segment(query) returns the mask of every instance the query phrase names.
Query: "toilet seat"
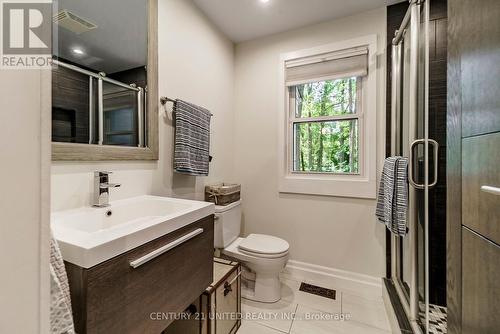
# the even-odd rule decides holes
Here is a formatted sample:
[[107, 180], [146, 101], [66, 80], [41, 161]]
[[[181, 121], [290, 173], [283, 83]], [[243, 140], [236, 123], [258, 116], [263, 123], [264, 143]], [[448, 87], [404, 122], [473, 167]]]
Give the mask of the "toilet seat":
[[241, 248], [240, 245], [245, 239], [245, 238], [240, 237], [235, 240], [227, 247], [222, 252], [239, 260], [252, 262], [259, 261], [263, 261], [267, 263], [270, 263], [274, 261], [280, 261], [280, 260], [288, 257], [288, 250], [284, 252], [280, 253], [272, 254], [266, 254], [248, 251]]
[[249, 252], [240, 248], [239, 251], [240, 253], [244, 254], [257, 258], [261, 258], [274, 259], [283, 257], [288, 255], [288, 251], [287, 251], [283, 253], [273, 254], [269, 254], [257, 253]]
[[273, 236], [258, 234], [251, 234], [247, 237], [242, 239], [240, 243], [238, 244], [238, 248], [241, 252], [252, 256], [264, 258], [277, 258], [285, 256], [288, 254], [289, 246], [288, 242], [282, 239]]

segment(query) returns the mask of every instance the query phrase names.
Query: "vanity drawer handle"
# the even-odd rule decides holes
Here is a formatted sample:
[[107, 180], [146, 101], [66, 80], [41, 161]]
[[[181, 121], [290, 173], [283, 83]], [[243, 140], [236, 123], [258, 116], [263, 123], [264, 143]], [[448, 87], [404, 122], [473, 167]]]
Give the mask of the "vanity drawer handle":
[[187, 241], [204, 232], [203, 228], [199, 228], [195, 230], [155, 250], [137, 259], [130, 262], [130, 267], [136, 268], [161, 255], [170, 250]]
[[481, 186], [481, 191], [495, 195], [500, 195], [500, 188], [496, 187], [488, 186], [483, 186], [485, 185]]

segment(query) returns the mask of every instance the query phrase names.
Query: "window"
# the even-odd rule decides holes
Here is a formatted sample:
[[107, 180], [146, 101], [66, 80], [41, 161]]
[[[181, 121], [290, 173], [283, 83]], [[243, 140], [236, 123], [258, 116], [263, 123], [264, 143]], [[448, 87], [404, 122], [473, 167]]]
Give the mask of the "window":
[[291, 172], [314, 173], [351, 174], [359, 174], [360, 168], [359, 143], [360, 105], [361, 77], [349, 77], [338, 79], [307, 83], [289, 87], [290, 130], [293, 134], [290, 138], [290, 146], [292, 158]]
[[280, 192], [368, 198], [376, 198], [376, 115], [377, 111], [376, 90], [376, 35], [286, 54], [281, 56], [282, 76], [280, 83], [284, 101], [280, 113], [280, 122], [285, 126], [280, 132], [280, 144], [279, 155], [284, 158], [280, 162]]

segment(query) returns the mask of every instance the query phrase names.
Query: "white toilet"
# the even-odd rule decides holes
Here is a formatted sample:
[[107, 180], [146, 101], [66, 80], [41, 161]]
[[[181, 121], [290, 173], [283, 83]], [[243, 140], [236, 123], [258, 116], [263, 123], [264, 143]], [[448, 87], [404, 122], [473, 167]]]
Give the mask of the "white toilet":
[[214, 245], [216, 249], [220, 249], [222, 253], [238, 260], [255, 274], [255, 281], [252, 289], [246, 288], [242, 290], [242, 297], [261, 302], [273, 303], [281, 299], [281, 288], [279, 278], [279, 274], [284, 268], [288, 260], [289, 243], [284, 240], [273, 236], [258, 234], [251, 234], [245, 238], [239, 237], [241, 225], [241, 202], [237, 201], [226, 206], [216, 206], [215, 215]]

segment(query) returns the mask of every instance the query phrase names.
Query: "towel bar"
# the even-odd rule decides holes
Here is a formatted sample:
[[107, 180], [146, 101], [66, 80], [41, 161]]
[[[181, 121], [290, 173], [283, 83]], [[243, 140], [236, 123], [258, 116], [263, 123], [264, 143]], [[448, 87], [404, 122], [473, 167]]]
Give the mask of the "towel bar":
[[[176, 103], [176, 99], [172, 99], [168, 97], [164, 96], [163, 96], [161, 97], [160, 98], [160, 102], [162, 106], [163, 104], [163, 106], [168, 102]], [[212, 113], [209, 115], [214, 116]]]
[[173, 99], [169, 99], [171, 98], [165, 97], [164, 96], [160, 98], [160, 102], [163, 106], [164, 105], [168, 102], [176, 103], [175, 102], [175, 100]]

